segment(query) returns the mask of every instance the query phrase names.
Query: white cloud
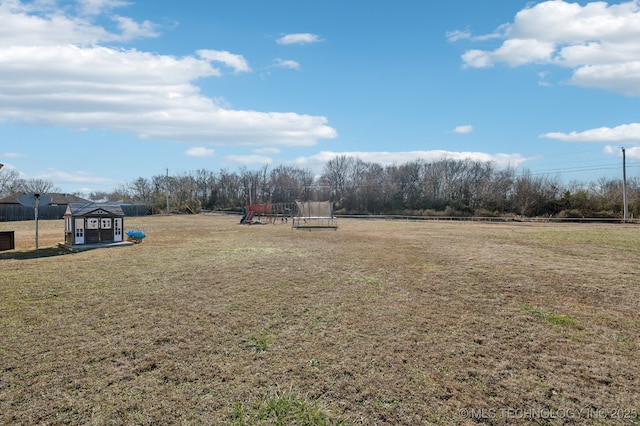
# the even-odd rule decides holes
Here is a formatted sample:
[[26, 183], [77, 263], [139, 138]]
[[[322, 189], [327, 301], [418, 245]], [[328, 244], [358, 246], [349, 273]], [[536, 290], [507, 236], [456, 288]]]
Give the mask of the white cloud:
[[[627, 159], [634, 159], [632, 160], [640, 159], [640, 146], [633, 146], [625, 148], [625, 155]], [[620, 146], [616, 146], [606, 145], [602, 151], [606, 154], [614, 155], [618, 157], [622, 157], [622, 151]]]
[[234, 163], [244, 165], [258, 164], [263, 165], [269, 164], [273, 162], [273, 158], [262, 155], [254, 154], [252, 155], [230, 155], [225, 157], [225, 160], [231, 163]]
[[491, 53], [476, 49], [465, 52], [462, 56], [465, 67], [480, 68], [485, 68], [493, 66], [494, 64]]
[[126, 1], [118, 0], [78, 0], [79, 7], [80, 9], [80, 13], [86, 15], [97, 15], [111, 10], [117, 8], [129, 5], [130, 3]]
[[272, 147], [266, 147], [264, 148], [259, 148], [252, 150], [252, 154], [246, 155], [231, 155], [224, 157], [227, 162], [243, 165], [266, 165], [270, 164], [274, 162], [273, 158], [270, 156], [279, 154], [281, 151], [280, 149]]
[[[640, 97], [640, 2], [633, 0], [611, 5], [602, 1], [589, 2], [583, 5], [562, 0], [550, 0], [531, 5], [517, 13], [512, 23], [504, 24], [496, 32], [483, 37], [487, 39], [493, 39], [498, 35], [504, 39], [502, 45], [492, 50], [470, 49], [461, 56], [465, 67], [483, 68], [502, 63], [512, 66], [518, 66], [535, 63], [553, 65], [569, 68], [574, 72], [568, 83], [585, 87], [601, 88]], [[446, 34], [449, 41], [467, 40], [480, 41], [483, 36], [474, 36], [468, 31], [453, 31]]]
[[626, 148], [626, 157], [630, 159], [640, 159], [640, 147], [637, 146], [633, 147]]
[[298, 33], [294, 34], [288, 34], [283, 36], [275, 41], [279, 44], [287, 45], [294, 44], [304, 44], [315, 43], [323, 41], [318, 35], [307, 33]]
[[210, 157], [214, 156], [215, 152], [213, 149], [202, 147], [194, 147], [189, 149], [184, 153], [188, 156], [199, 157]]
[[511, 39], [505, 41], [502, 46], [493, 52], [492, 57], [492, 61], [504, 62], [512, 66], [519, 66], [531, 63], [542, 63], [550, 61], [555, 48], [554, 43], [532, 39]]
[[568, 133], [560, 132], [551, 132], [540, 135], [543, 138], [553, 139], [570, 142], [626, 142], [637, 143], [640, 139], [640, 123], [633, 123], [617, 126], [612, 128], [608, 127], [602, 127], [579, 132], [573, 131]]
[[274, 62], [273, 67], [280, 68], [296, 69], [297, 70], [301, 68], [301, 66], [297, 61], [293, 60], [285, 60], [278, 58], [274, 60]]
[[553, 85], [547, 81], [548, 76], [549, 78], [550, 73], [546, 71], [537, 72], [538, 80], [539, 78], [538, 85], [544, 87], [549, 87]]
[[207, 50], [198, 50], [196, 53], [202, 58], [208, 61], [212, 61], [219, 62], [229, 67], [233, 68], [235, 72], [247, 72], [252, 71], [247, 62], [242, 55], [233, 54], [227, 51]]
[[504, 37], [504, 32], [509, 26], [508, 24], [500, 27], [493, 33], [488, 34], [484, 35], [473, 35], [471, 31], [467, 30], [456, 30], [447, 32], [446, 35], [447, 41], [453, 43], [462, 40], [480, 41], [484, 41], [502, 38]]
[[537, 40], [527, 39], [511, 39], [505, 41], [499, 48], [494, 51], [490, 52], [479, 50], [470, 50], [463, 55], [465, 66], [479, 68], [483, 68], [492, 66], [498, 62], [503, 62], [511, 66], [518, 66], [530, 63], [540, 63], [549, 62], [554, 51], [554, 47], [553, 43], [541, 42]]
[[152, 37], [156, 37], [160, 34], [156, 30], [156, 25], [148, 21], [144, 21], [141, 23], [136, 22], [130, 18], [121, 16], [115, 16], [111, 19], [116, 22], [119, 30], [121, 31], [122, 39], [126, 40], [130, 40], [138, 38]]
[[43, 179], [52, 181], [58, 183], [68, 183], [89, 184], [109, 186], [114, 186], [115, 183], [112, 179], [96, 176], [92, 173], [83, 171], [79, 171], [72, 173], [61, 171], [54, 168], [49, 168], [46, 172], [41, 174], [32, 176], [31, 178], [38, 179]]
[[[89, 2], [85, 2], [88, 9], [80, 11], [82, 15], [72, 15], [56, 8], [46, 2], [24, 3], [18, 0], [7, 2], [0, 2], [0, 48], [23, 46], [53, 46], [62, 44], [93, 45], [103, 42], [111, 42], [126, 41], [141, 37], [155, 37], [159, 35], [154, 24], [147, 21], [138, 23], [129, 18], [115, 15], [108, 17], [115, 22], [120, 32], [112, 32], [103, 27], [94, 24], [92, 20], [95, 16], [85, 16], [85, 14], [92, 14], [124, 4], [123, 2], [96, 2], [94, 7], [90, 6]], [[96, 3], [102, 3], [101, 7]]]
[[586, 87], [596, 87], [633, 96], [640, 96], [640, 60], [631, 62], [602, 65], [589, 65], [578, 68], [574, 73], [570, 81], [573, 84]]
[[449, 42], [456, 42], [462, 40], [468, 40], [472, 38], [472, 34], [470, 31], [464, 30], [453, 30], [455, 31], [450, 31], [446, 33], [446, 37]]
[[[146, 139], [225, 145], [313, 146], [321, 139], [335, 138], [337, 134], [324, 117], [299, 114], [232, 109], [228, 103], [204, 96], [193, 82], [200, 79], [224, 75], [214, 64], [221, 64], [237, 73], [252, 71], [242, 55], [220, 50], [201, 49], [192, 56], [178, 57], [122, 48], [108, 47], [101, 43], [126, 40], [133, 37], [156, 36], [153, 23], [137, 23], [128, 18], [109, 16], [119, 24], [119, 31], [112, 32], [94, 23], [97, 17], [73, 15], [66, 9], [55, 10], [50, 2], [24, 3], [14, 0], [0, 4], [0, 119], [37, 126], [64, 126], [77, 129], [104, 129], [129, 132]], [[83, 3], [87, 13], [106, 10], [126, 4], [120, 1], [90, 0]]]
[[13, 152], [5, 152], [0, 155], [0, 157], [7, 158], [17, 158], [26, 157], [26, 155], [24, 154]]
[[253, 150], [254, 153], [257, 154], [273, 155], [278, 154], [282, 151], [281, 150], [273, 147], [264, 147], [266, 148], [261, 148]]
[[474, 130], [472, 125], [464, 125], [460, 126], [457, 126], [453, 131], [454, 133], [463, 134], [471, 133]]
[[341, 152], [323, 151], [312, 156], [300, 157], [290, 162], [294, 166], [302, 168], [308, 168], [318, 173], [321, 172], [326, 163], [337, 156], [345, 156], [358, 158], [362, 161], [376, 163], [385, 166], [397, 164], [404, 164], [412, 161], [421, 160], [430, 162], [444, 159], [463, 160], [469, 159], [473, 161], [492, 162], [498, 167], [502, 168], [513, 167], [517, 167], [528, 159], [517, 153], [511, 154], [498, 153], [496, 154], [491, 154], [479, 152], [457, 152], [441, 150], [432, 150], [428, 151], [386, 152]]

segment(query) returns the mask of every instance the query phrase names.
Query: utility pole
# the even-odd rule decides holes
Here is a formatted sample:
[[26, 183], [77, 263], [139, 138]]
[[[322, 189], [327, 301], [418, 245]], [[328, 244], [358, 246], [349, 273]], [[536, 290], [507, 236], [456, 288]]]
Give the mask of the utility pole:
[[165, 187], [166, 193], [166, 211], [168, 216], [170, 214], [169, 207], [169, 170], [167, 167], [166, 172], [166, 183], [165, 181], [166, 189]]
[[38, 240], [39, 242], [38, 233], [38, 213], [40, 201], [40, 194], [36, 193], [35, 195], [34, 193], [35, 201], [34, 215], [35, 217], [35, 240], [36, 250], [37, 248], [38, 250], [39, 246]]
[[624, 211], [623, 216], [623, 222], [626, 223], [628, 219], [628, 214], [627, 195], [626, 172], [626, 164], [625, 149], [626, 148], [622, 147], [623, 170], [623, 207]]

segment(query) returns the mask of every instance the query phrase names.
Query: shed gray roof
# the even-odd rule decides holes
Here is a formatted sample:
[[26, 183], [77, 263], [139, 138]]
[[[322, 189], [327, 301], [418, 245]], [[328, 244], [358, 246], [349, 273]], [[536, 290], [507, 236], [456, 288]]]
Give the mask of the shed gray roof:
[[100, 211], [104, 211], [113, 216], [123, 216], [125, 215], [120, 204], [114, 203], [97, 203], [89, 202], [87, 203], [69, 203], [65, 215], [78, 216], [101, 215]]

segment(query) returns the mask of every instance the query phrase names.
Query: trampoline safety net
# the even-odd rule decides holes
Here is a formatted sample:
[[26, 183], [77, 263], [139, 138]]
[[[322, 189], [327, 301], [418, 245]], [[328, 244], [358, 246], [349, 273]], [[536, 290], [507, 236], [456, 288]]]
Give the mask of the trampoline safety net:
[[309, 201], [301, 202], [296, 200], [296, 213], [293, 217], [293, 228], [326, 228], [337, 229], [337, 218], [333, 217], [332, 203], [328, 201], [323, 202]]

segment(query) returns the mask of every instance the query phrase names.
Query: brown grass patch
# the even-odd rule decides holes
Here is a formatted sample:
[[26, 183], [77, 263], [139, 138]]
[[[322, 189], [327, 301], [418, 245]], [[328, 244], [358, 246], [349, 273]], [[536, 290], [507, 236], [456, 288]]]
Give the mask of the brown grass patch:
[[509, 424], [516, 415], [538, 424], [596, 423], [608, 416], [607, 423], [629, 424], [640, 409], [640, 317], [637, 306], [640, 297], [639, 230], [638, 226], [587, 224], [501, 224], [341, 220], [340, 230], [293, 230], [287, 225], [238, 225], [238, 218], [225, 216], [161, 216], [125, 219], [125, 229], [142, 229], [149, 237], [134, 246], [65, 254], [54, 247], [63, 237], [63, 221], [40, 221], [40, 250], [34, 250], [34, 222], [2, 223], [2, 230], [15, 229], [17, 250], [0, 254], [0, 424], [472, 424]]

